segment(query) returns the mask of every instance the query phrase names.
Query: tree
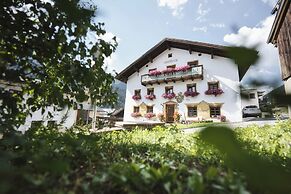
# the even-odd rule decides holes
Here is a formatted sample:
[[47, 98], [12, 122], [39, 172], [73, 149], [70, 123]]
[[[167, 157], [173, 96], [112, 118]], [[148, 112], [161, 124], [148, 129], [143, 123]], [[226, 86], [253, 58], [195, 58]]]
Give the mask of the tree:
[[[52, 105], [55, 107], [63, 107], [67, 105], [71, 106], [90, 98], [95, 105], [112, 104], [116, 101], [116, 95], [112, 90], [113, 76], [105, 71], [103, 66], [103, 62], [106, 57], [110, 56], [117, 46], [115, 38], [111, 42], [107, 42], [101, 38], [106, 32], [104, 29], [104, 23], [94, 22], [94, 18], [97, 8], [90, 3], [83, 3], [79, 0], [0, 0], [0, 80], [12, 83], [16, 83], [21, 89], [18, 91], [7, 91], [0, 88], [0, 122], [1, 130], [9, 129], [17, 127], [26, 117], [29, 112]], [[88, 38], [89, 34], [97, 36], [95, 41]]]

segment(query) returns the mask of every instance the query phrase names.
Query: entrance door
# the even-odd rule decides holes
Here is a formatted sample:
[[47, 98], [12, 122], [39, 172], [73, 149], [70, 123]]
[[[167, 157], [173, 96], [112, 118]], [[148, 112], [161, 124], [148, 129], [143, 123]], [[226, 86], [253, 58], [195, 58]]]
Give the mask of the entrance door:
[[173, 104], [167, 104], [166, 107], [166, 122], [170, 123], [174, 122], [174, 113], [175, 105]]

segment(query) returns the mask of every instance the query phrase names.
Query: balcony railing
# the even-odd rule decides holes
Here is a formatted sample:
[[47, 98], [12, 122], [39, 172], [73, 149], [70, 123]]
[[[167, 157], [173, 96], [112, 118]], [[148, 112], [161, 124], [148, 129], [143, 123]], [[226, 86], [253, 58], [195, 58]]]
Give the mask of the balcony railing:
[[198, 65], [198, 66], [191, 67], [189, 70], [185, 71], [181, 71], [163, 74], [157, 75], [152, 75], [146, 74], [141, 76], [141, 81], [142, 85], [148, 85], [164, 83], [179, 81], [193, 80], [196, 79], [203, 79], [203, 67], [202, 65]]

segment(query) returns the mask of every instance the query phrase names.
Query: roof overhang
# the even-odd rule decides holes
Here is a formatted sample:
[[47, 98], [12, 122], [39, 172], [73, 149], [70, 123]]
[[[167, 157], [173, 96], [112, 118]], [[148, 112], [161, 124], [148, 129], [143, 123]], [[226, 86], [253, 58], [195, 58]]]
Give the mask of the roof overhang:
[[[284, 21], [286, 15], [288, 11], [290, 4], [291, 1], [289, 0], [279, 0], [277, 4], [276, 5], [277, 9], [277, 13], [273, 24], [268, 38], [267, 43], [271, 43], [275, 45], [277, 44], [277, 39], [281, 28]], [[275, 8], [274, 11], [272, 11], [273, 15], [276, 11], [276, 9]]]
[[[141, 68], [148, 63], [154, 61], [152, 60], [163, 52], [168, 49], [175, 48], [181, 49], [189, 51], [189, 53], [196, 52], [213, 55], [223, 57], [229, 58], [228, 54], [227, 53], [227, 47], [225, 46], [199, 42], [186, 40], [169, 38], [165, 38], [149, 50], [139, 58], [127, 67], [116, 76], [116, 79], [126, 83], [128, 77], [134, 73], [139, 71], [140, 67]], [[239, 76], [240, 80], [242, 79], [246, 72], [247, 72], [248, 68], [243, 69], [239, 67]]]

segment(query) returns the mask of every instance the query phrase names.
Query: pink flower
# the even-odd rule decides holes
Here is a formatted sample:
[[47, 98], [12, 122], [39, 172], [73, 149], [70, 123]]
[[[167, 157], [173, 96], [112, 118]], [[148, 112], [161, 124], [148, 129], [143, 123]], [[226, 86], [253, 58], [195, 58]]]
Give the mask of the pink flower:
[[181, 71], [187, 71], [192, 68], [190, 67], [192, 66], [186, 65], [184, 66], [176, 67], [175, 70], [176, 72]]
[[171, 99], [175, 97], [176, 96], [175, 93], [165, 93], [161, 96], [166, 99]]
[[216, 96], [221, 94], [224, 93], [222, 89], [218, 88], [219, 89], [210, 89], [206, 91], [205, 92], [206, 95], [215, 95]]
[[190, 97], [194, 97], [200, 94], [199, 93], [199, 92], [190, 91], [186, 91], [185, 93], [184, 91], [184, 95], [187, 97], [192, 96]]
[[140, 100], [141, 98], [141, 96], [139, 95], [134, 95], [133, 94], [132, 99], [136, 100]]
[[156, 99], [156, 96], [153, 94], [149, 95], [146, 95], [145, 98], [151, 100]]
[[174, 73], [175, 72], [175, 68], [168, 68], [164, 70], [161, 72], [164, 74]]
[[156, 116], [154, 113], [150, 112], [148, 113], [147, 113], [143, 116], [146, 118], [150, 119]]
[[141, 113], [137, 112], [135, 112], [131, 114], [131, 116], [136, 118], [141, 116]]
[[149, 74], [151, 76], [156, 76], [161, 74], [161, 72], [157, 70], [153, 70], [155, 71], [150, 71]]

